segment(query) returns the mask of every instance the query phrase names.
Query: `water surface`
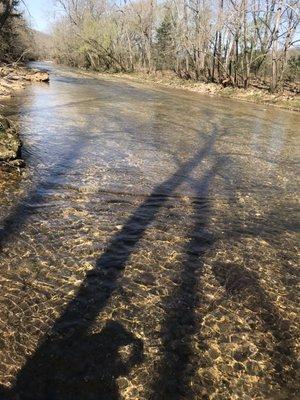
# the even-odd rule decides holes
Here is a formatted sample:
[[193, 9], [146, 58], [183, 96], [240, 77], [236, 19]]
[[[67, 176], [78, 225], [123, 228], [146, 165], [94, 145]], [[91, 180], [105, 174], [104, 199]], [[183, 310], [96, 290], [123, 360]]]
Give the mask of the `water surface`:
[[300, 120], [298, 114], [269, 108], [125, 81], [84, 76], [74, 70], [46, 65], [51, 70], [50, 84], [32, 85], [6, 105], [5, 113], [18, 122], [23, 143], [23, 153], [27, 166], [24, 174], [11, 173], [0, 176], [0, 288], [0, 354], [0, 381], [4, 398], [44, 400], [189, 399], [296, 399], [297, 387], [296, 358], [298, 348], [297, 289], [298, 278], [297, 263], [297, 130]]

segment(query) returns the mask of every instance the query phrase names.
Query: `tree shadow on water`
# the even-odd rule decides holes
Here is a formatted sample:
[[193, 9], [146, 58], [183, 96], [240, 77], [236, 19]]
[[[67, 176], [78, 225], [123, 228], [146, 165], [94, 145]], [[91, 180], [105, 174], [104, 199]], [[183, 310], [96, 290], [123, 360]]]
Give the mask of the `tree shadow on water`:
[[[207, 350], [204, 340], [202, 342], [199, 327], [204, 316], [199, 310], [202, 299], [201, 277], [203, 270], [203, 259], [204, 255], [218, 239], [208, 234], [207, 229], [209, 225], [211, 204], [209, 198], [209, 189], [212, 185], [214, 177], [219, 174], [223, 167], [227, 162], [227, 158], [219, 159], [205, 175], [199, 181], [195, 181], [196, 195], [193, 204], [193, 223], [191, 229], [187, 234], [189, 240], [183, 251], [183, 262], [179, 276], [175, 276], [176, 282], [174, 290], [165, 298], [162, 306], [166, 315], [161, 327], [162, 355], [150, 386], [150, 400], [159, 400], [200, 399], [201, 388], [191, 385], [197, 369], [201, 364], [199, 352]], [[260, 348], [261, 352], [269, 355], [275, 372], [271, 379], [278, 383], [280, 387], [292, 393], [294, 389], [291, 380], [296, 380], [297, 362], [289, 323], [281, 314], [260, 282], [260, 278], [256, 272], [240, 265], [218, 263], [212, 265], [212, 271], [216, 280], [225, 289], [228, 296], [243, 307], [250, 309], [255, 315], [267, 334], [271, 333], [274, 338], [273, 348]], [[236, 352], [236, 357], [242, 357], [244, 361], [249, 358], [249, 354], [242, 354], [243, 348]], [[197, 334], [197, 350], [193, 345], [193, 341]], [[235, 236], [233, 232], [228, 232], [228, 237]], [[235, 202], [234, 198], [229, 201], [234, 206]], [[250, 234], [245, 230], [244, 235]], [[236, 210], [232, 209], [233, 216]], [[233, 187], [231, 194], [235, 193]], [[206, 393], [203, 398], [208, 398]]]
[[[68, 171], [73, 169], [77, 161], [82, 155], [87, 143], [84, 138], [71, 143], [65, 151], [58, 155], [59, 161], [50, 168], [28, 191], [28, 192], [20, 202], [13, 208], [11, 212], [4, 220], [0, 221], [0, 250], [11, 241], [12, 237], [18, 233], [27, 222], [30, 217], [38, 211], [37, 205], [42, 205], [46, 200], [47, 192], [55, 190], [60, 185], [60, 181], [65, 179], [65, 175]], [[89, 130], [89, 124], [87, 124], [86, 129]]]
[[[262, 288], [258, 274], [251, 270], [251, 271], [242, 266], [231, 263], [227, 264], [219, 263], [213, 266], [213, 270], [215, 277], [231, 299], [236, 302], [247, 308], [257, 315], [266, 333], [270, 332], [273, 336], [275, 340], [274, 347], [270, 348], [268, 347], [260, 350], [268, 353], [272, 360], [274, 370], [274, 374], [273, 378], [278, 382], [281, 387], [285, 387], [295, 376], [297, 361], [297, 357], [294, 351], [292, 336], [290, 332], [290, 326], [289, 321], [282, 316], [266, 291]], [[247, 355], [241, 355], [241, 357], [247, 358]]]
[[[103, 254], [97, 260], [95, 269], [89, 272], [80, 287], [76, 296], [66, 307], [61, 316], [57, 319], [48, 335], [43, 338], [40, 345], [34, 354], [30, 357], [16, 377], [15, 383], [8, 397], [18, 395], [21, 400], [115, 400], [119, 398], [115, 380], [117, 376], [126, 375], [131, 367], [142, 360], [142, 344], [130, 333], [117, 323], [110, 324], [98, 335], [89, 335], [92, 325], [99, 314], [103, 309], [117, 287], [119, 279], [128, 259], [149, 225], [153, 222], [158, 212], [168, 200], [170, 195], [174, 191], [211, 151], [217, 136], [215, 130], [208, 139], [203, 148], [187, 161], [181, 165], [173, 175], [155, 188], [149, 197], [137, 208], [118, 233], [111, 240]], [[133, 353], [125, 364], [120, 361], [117, 351], [125, 343], [134, 347]], [[99, 380], [99, 375], [105, 377]], [[84, 375], [87, 370], [89, 375]]]
[[[221, 262], [213, 263], [212, 270], [217, 281], [225, 290], [226, 296], [235, 303], [251, 311], [255, 317], [256, 321], [261, 327], [254, 325], [251, 329], [262, 329], [265, 333], [273, 335], [273, 343], [268, 345], [264, 343], [260, 346], [259, 351], [268, 355], [272, 363], [273, 371], [270, 377], [279, 387], [292, 393], [294, 389], [294, 384], [297, 380], [298, 364], [293, 330], [289, 320], [288, 309], [285, 316], [277, 306], [272, 297], [263, 286], [260, 275], [251, 261], [252, 255], [247, 248], [244, 252], [244, 261], [242, 265], [232, 262]], [[227, 232], [227, 240], [237, 243], [244, 238], [250, 237], [257, 238], [268, 243], [272, 249], [282, 249], [278, 227], [282, 230], [294, 230], [294, 224], [292, 220], [278, 222], [278, 218], [283, 215], [282, 210], [276, 208], [264, 215], [264, 219], [256, 221], [255, 219], [244, 228], [239, 226], [238, 214], [235, 208], [238, 203], [234, 197], [231, 202], [231, 226], [240, 227], [238, 231], [234, 230]], [[265, 272], [264, 279], [274, 280], [273, 273], [276, 277], [276, 271], [272, 272], [272, 259], [269, 255], [269, 265]], [[238, 352], [237, 357], [246, 359], [248, 355]], [[259, 265], [259, 259], [256, 255], [254, 264]], [[231, 187], [231, 193], [234, 194], [234, 188]], [[282, 277], [286, 276], [283, 270]]]

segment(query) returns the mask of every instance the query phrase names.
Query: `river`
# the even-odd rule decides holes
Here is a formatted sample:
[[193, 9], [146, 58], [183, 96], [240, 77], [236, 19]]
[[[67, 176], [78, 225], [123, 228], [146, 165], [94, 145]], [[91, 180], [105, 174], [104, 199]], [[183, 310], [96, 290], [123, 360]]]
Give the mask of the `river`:
[[297, 144], [300, 114], [277, 109], [113, 78], [101, 78], [54, 65], [37, 64], [50, 70], [50, 84], [37, 84], [29, 86], [15, 98], [6, 102], [4, 113], [19, 124], [26, 168], [23, 174], [13, 172], [0, 175], [0, 288], [0, 395], [1, 399], [40, 400], [105, 400], [293, 399], [297, 396], [296, 354], [299, 343], [297, 244]]

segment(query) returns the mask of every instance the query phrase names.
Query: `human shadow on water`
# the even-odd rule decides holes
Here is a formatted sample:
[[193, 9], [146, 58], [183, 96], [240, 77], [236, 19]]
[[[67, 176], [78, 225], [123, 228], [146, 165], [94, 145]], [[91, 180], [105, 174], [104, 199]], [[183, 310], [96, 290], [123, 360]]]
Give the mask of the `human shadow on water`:
[[[76, 296], [67, 306], [61, 315], [54, 324], [48, 335], [44, 337], [36, 352], [30, 357], [16, 377], [15, 384], [11, 392], [19, 395], [22, 400], [77, 400], [110, 400], [119, 399], [113, 382], [110, 396], [106, 395], [105, 391], [98, 390], [100, 383], [96, 380], [97, 372], [104, 370], [102, 363], [89, 362], [93, 360], [92, 355], [99, 353], [98, 339], [89, 339], [89, 333], [95, 320], [106, 304], [118, 285], [118, 281], [129, 257], [149, 225], [153, 222], [158, 212], [168, 200], [173, 191], [184, 181], [189, 173], [211, 152], [213, 145], [217, 138], [216, 129], [208, 138], [202, 149], [180, 166], [172, 176], [162, 183], [156, 186], [151, 194], [134, 212], [124, 225], [120, 232], [113, 237], [104, 252], [97, 261], [95, 269], [89, 272], [80, 287]], [[70, 371], [79, 368], [78, 363], [84, 365], [86, 370], [95, 370], [93, 376], [85, 387], [85, 392], [80, 391], [77, 385], [70, 384]], [[113, 365], [117, 362], [114, 356], [112, 364], [107, 366], [107, 372], [111, 381], [115, 380]], [[142, 359], [142, 355], [136, 353], [124, 370], [128, 370], [133, 363]], [[69, 355], [81, 348], [82, 350], [80, 358]], [[126, 337], [136, 344], [138, 343], [131, 334], [126, 333]], [[100, 343], [107, 343], [101, 333]], [[140, 354], [142, 347], [140, 342], [138, 346]], [[53, 357], [57, 360], [56, 364], [52, 362]], [[88, 350], [84, 351], [87, 342]], [[76, 373], [73, 379], [76, 383]]]
[[[225, 159], [219, 158], [204, 175], [201, 179], [193, 182], [196, 188], [195, 197], [193, 201], [193, 226], [188, 234], [189, 240], [183, 251], [183, 264], [178, 276], [174, 277], [178, 283], [175, 288], [164, 301], [162, 306], [166, 314], [166, 319], [162, 324], [161, 333], [163, 348], [163, 355], [150, 388], [150, 400], [175, 400], [192, 398], [189, 382], [194, 375], [196, 366], [193, 359], [192, 336], [197, 333], [198, 322], [197, 309], [201, 301], [201, 290], [199, 284], [203, 270], [203, 256], [213, 244], [214, 240], [212, 236], [208, 234], [207, 229], [209, 222], [211, 204], [209, 197], [209, 189], [218, 171], [225, 163]], [[205, 349], [204, 341], [200, 345]]]
[[142, 361], [143, 353], [143, 346], [142, 341], [136, 338], [119, 323], [111, 320], [105, 326], [100, 333], [83, 335], [75, 332], [70, 336], [66, 335], [62, 338], [52, 338], [47, 344], [47, 349], [43, 346], [35, 357], [35, 365], [31, 365], [24, 373], [19, 376], [16, 388], [11, 394], [7, 391], [6, 395], [8, 399], [16, 397], [21, 399], [70, 400], [77, 399], [92, 400], [97, 399], [116, 400], [120, 398], [116, 381], [118, 377], [127, 375], [132, 367]]

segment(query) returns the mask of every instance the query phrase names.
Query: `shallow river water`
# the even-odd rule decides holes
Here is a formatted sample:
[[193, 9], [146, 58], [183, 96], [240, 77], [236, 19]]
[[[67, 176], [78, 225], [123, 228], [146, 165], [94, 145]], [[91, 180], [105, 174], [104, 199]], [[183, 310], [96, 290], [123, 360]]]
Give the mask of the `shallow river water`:
[[50, 84], [32, 85], [6, 104], [5, 113], [19, 124], [26, 167], [23, 175], [13, 172], [0, 174], [0, 399], [28, 400], [109, 400], [296, 399], [298, 390], [297, 361], [299, 338], [297, 247], [297, 130], [300, 120], [299, 114], [259, 106], [116, 79], [97, 79], [69, 69], [43, 65], [50, 69]]

